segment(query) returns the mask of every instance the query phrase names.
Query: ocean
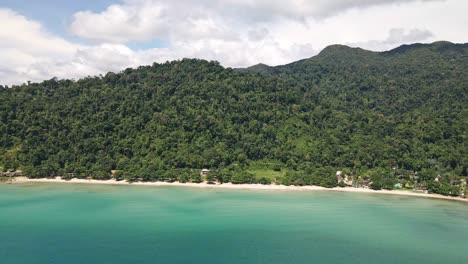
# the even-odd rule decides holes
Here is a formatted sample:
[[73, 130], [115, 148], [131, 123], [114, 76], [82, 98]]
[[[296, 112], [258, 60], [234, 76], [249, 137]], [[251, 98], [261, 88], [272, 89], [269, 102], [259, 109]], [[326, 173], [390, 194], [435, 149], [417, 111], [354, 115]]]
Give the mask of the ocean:
[[321, 191], [259, 191], [204, 188], [70, 184], [25, 183], [12, 185], [0, 184], [0, 264], [103, 263], [201, 263], [205, 264], [214, 263], [312, 263], [381, 264], [394, 263], [455, 264], [468, 263], [468, 203], [402, 196]]

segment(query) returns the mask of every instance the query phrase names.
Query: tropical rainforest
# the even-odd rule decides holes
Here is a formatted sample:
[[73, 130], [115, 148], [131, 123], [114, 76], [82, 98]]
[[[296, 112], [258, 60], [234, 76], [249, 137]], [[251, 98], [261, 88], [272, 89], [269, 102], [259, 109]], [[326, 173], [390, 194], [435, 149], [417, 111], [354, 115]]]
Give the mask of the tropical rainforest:
[[[468, 159], [466, 141], [468, 122], [468, 44], [437, 43], [405, 45], [386, 52], [375, 52], [339, 45], [329, 46], [316, 56], [286, 65], [272, 67], [262, 64], [242, 69], [225, 68], [215, 61], [188, 59], [126, 69], [121, 72], [73, 80], [51, 80], [8, 87], [0, 85], [0, 172], [21, 170], [29, 177], [65, 177], [152, 181], [201, 181], [199, 169], [210, 168], [209, 180], [238, 183], [278, 183], [300, 185], [314, 184], [330, 187], [337, 185], [335, 171], [343, 171], [348, 174], [371, 177], [376, 184], [391, 187], [400, 178], [417, 176], [421, 182], [432, 182], [437, 176], [442, 178], [433, 189], [437, 192], [451, 186], [440, 184], [458, 181], [468, 176]], [[272, 171], [275, 177], [260, 177], [255, 173], [259, 171]]]

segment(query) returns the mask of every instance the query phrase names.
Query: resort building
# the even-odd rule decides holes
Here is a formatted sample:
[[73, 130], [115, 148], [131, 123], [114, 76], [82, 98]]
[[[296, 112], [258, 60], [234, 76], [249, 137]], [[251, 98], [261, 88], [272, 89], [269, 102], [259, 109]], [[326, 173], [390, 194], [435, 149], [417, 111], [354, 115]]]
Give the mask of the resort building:
[[341, 174], [343, 173], [341, 171], [337, 171], [336, 174], [337, 181], [340, 182], [344, 180], [344, 178]]
[[202, 169], [200, 173], [201, 176], [206, 176], [209, 172], [211, 170], [207, 169]]
[[337, 181], [339, 182], [343, 181], [346, 185], [351, 186], [353, 185], [353, 176], [349, 175], [343, 175], [343, 172], [341, 171], [337, 171], [336, 174]]

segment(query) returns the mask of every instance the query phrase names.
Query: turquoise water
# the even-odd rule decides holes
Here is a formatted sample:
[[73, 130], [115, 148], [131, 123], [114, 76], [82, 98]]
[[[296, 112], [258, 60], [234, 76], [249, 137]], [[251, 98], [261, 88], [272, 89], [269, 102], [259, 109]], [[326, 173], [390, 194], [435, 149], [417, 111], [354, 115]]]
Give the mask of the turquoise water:
[[76, 184], [23, 184], [19, 185], [0, 185], [0, 264], [27, 263], [236, 263], [376, 263], [380, 264], [393, 263], [468, 263], [468, 204], [455, 202], [397, 196], [344, 193], [321, 191], [309, 192], [253, 191], [160, 187], [81, 185]]

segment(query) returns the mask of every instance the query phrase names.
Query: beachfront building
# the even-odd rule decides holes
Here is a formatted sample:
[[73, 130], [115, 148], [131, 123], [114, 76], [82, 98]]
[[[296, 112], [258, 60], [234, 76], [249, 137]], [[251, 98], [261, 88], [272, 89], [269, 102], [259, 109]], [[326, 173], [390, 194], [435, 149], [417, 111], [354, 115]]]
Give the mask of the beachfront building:
[[346, 185], [351, 186], [353, 185], [353, 176], [349, 175], [343, 175], [345, 174], [341, 171], [337, 171], [336, 174], [337, 181], [339, 182], [343, 181]]
[[342, 175], [342, 171], [337, 171], [336, 174], [337, 182], [340, 182], [344, 180], [344, 177]]
[[346, 185], [351, 186], [353, 185], [353, 178], [355, 178], [351, 175], [345, 175], [344, 182]]
[[201, 176], [207, 176], [207, 174], [208, 174], [210, 170], [208, 169], [202, 169], [200, 173]]

